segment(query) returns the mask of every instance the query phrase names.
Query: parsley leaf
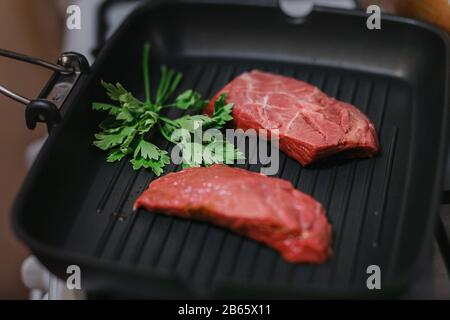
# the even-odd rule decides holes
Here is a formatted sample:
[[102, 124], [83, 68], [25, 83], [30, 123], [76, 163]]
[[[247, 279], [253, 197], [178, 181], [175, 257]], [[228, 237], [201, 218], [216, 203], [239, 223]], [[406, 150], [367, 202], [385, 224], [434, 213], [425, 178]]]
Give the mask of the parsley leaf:
[[109, 114], [113, 116], [117, 116], [120, 112], [120, 108], [110, 104], [102, 103], [93, 103], [93, 110], [100, 111], [108, 111]]
[[161, 150], [156, 146], [155, 145], [144, 140], [141, 140], [136, 148], [134, 152], [134, 157], [136, 157], [140, 154], [142, 158], [147, 159], [153, 160], [157, 160], [159, 158]]
[[209, 102], [201, 100], [201, 96], [199, 93], [192, 90], [186, 90], [175, 99], [175, 103], [172, 105], [175, 107], [184, 110], [190, 109], [196, 111], [200, 110]]
[[119, 149], [114, 149], [112, 150], [111, 150], [107, 158], [107, 162], [112, 162], [119, 161], [124, 157], [127, 155], [124, 153]]
[[151, 168], [156, 175], [160, 175], [163, 171], [163, 167], [170, 162], [169, 158], [166, 151], [160, 149], [153, 144], [142, 139], [138, 144], [134, 152], [133, 159], [130, 161], [133, 165], [133, 169], [137, 170], [142, 167], [147, 168]]
[[113, 147], [120, 145], [127, 137], [132, 130], [132, 128], [128, 127], [123, 127], [118, 130], [118, 132], [108, 133], [101, 133], [95, 134], [96, 141], [95, 139], [94, 144], [94, 145], [103, 150], [107, 150]]
[[127, 93], [127, 92], [120, 83], [117, 83], [116, 85], [102, 81], [101, 82], [102, 86], [106, 89], [107, 93], [107, 95], [112, 99], [110, 100], [119, 101], [121, 96], [122, 95]]
[[166, 165], [170, 163], [170, 159], [166, 151], [160, 150], [160, 154], [158, 160], [148, 159], [146, 159], [141, 156], [134, 157], [131, 161], [134, 170], [138, 170], [142, 168], [143, 167], [149, 169], [151, 169], [154, 173], [154, 174], [158, 176], [163, 173], [163, 169]]

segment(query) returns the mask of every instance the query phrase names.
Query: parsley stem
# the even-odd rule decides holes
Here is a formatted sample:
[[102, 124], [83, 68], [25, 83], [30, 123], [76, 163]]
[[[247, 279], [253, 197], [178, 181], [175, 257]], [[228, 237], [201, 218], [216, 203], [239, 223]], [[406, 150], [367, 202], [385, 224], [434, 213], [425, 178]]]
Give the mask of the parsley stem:
[[170, 142], [174, 142], [172, 140], [167, 134], [164, 130], [161, 124], [162, 123], [158, 123], [160, 130], [161, 133], [164, 138]]
[[149, 59], [150, 45], [148, 42], [144, 44], [143, 57], [143, 70], [144, 82], [146, 99], [146, 103], [149, 104], [151, 103], [150, 83], [149, 78]]

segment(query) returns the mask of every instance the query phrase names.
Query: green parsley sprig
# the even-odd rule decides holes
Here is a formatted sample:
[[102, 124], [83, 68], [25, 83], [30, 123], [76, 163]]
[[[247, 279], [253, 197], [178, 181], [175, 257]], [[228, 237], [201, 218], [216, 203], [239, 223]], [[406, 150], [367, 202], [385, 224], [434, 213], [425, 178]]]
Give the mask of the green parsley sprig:
[[[221, 129], [232, 119], [233, 104], [225, 102], [227, 96], [223, 95], [215, 102], [213, 113], [211, 117], [204, 115], [188, 115], [175, 119], [170, 119], [162, 115], [163, 109], [170, 108], [197, 111], [201, 110], [209, 101], [202, 99], [199, 93], [189, 89], [177, 96], [172, 103], [167, 103], [182, 80], [182, 74], [164, 66], [161, 67], [161, 79], [157, 89], [156, 96], [152, 100], [149, 73], [149, 58], [150, 46], [147, 42], [143, 49], [143, 70], [145, 97], [145, 102], [136, 98], [119, 83], [113, 84], [101, 81], [101, 83], [110, 99], [115, 102], [114, 104], [104, 103], [93, 103], [93, 110], [105, 112], [109, 115], [99, 125], [101, 131], [95, 135], [94, 146], [108, 152], [107, 162], [121, 161], [125, 156], [130, 156], [134, 171], [143, 167], [150, 169], [158, 176], [162, 173], [164, 166], [171, 162], [167, 152], [148, 141], [151, 129], [159, 130], [168, 141], [181, 144], [182, 151], [194, 146], [191, 144], [183, 144], [172, 137], [173, 132], [177, 129], [185, 129], [194, 136], [196, 126], [201, 125], [206, 129], [210, 128]], [[197, 161], [192, 161], [191, 158], [183, 157], [183, 167], [203, 165], [209, 165], [219, 162], [230, 163], [231, 160], [244, 158], [242, 154], [229, 142], [211, 138], [204, 140], [203, 144], [196, 149], [203, 153], [207, 147], [210, 154], [223, 153], [223, 157], [211, 157]]]
[[[217, 163], [224, 163], [229, 164], [239, 159], [245, 159], [244, 155], [228, 141], [222, 137], [218, 137], [211, 134], [207, 135], [208, 131], [201, 137], [201, 144], [192, 139], [199, 127], [203, 130], [214, 129], [221, 129], [233, 118], [231, 114], [233, 107], [233, 103], [226, 103], [226, 94], [221, 94], [214, 104], [214, 109], [211, 117], [204, 115], [186, 115], [174, 120], [165, 117], [161, 117], [160, 130], [163, 136], [170, 141], [179, 145], [183, 155], [183, 161], [182, 166], [183, 168], [195, 166], [208, 166]], [[174, 131], [180, 129], [184, 129], [191, 135], [187, 141], [181, 136], [173, 135]]]

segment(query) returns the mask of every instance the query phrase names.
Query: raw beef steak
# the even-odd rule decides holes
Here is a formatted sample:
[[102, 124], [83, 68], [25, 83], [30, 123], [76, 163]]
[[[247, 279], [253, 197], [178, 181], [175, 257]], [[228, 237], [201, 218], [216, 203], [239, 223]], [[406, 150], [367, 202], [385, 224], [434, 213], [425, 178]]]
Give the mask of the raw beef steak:
[[321, 204], [311, 197], [293, 188], [292, 184], [282, 179], [268, 177], [261, 174], [222, 165], [214, 165], [210, 167], [201, 167], [191, 168], [175, 173], [168, 174], [152, 182], [149, 187], [135, 202], [134, 209], [142, 207], [152, 211], [164, 213], [170, 215], [207, 221], [230, 229], [238, 233], [264, 243], [280, 252], [287, 261], [297, 263], [303, 262], [318, 263], [325, 261], [331, 255], [331, 227], [327, 220], [324, 210]]
[[205, 110], [207, 114], [212, 114], [214, 101], [223, 93], [227, 93], [227, 102], [234, 103], [233, 117], [235, 126], [244, 130], [251, 129], [260, 129], [267, 130], [269, 134], [275, 134], [274, 130], [278, 128], [279, 148], [305, 166], [319, 159], [345, 151], [345, 156], [364, 157], [371, 157], [379, 151], [379, 147], [375, 128], [368, 118], [354, 106], [330, 97], [311, 84], [291, 78], [254, 70], [238, 76], [217, 93]]

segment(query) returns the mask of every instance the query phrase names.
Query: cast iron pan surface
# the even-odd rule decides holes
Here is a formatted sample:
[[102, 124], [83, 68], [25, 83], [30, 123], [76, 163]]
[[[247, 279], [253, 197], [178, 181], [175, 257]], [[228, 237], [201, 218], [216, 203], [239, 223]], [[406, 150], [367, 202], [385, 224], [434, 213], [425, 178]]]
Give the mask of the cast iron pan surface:
[[[302, 23], [283, 14], [274, 3], [247, 5], [154, 1], [132, 13], [101, 51], [90, 74], [83, 76], [64, 105], [62, 123], [53, 130], [28, 176], [14, 206], [13, 220], [17, 233], [48, 268], [59, 276], [66, 277], [66, 267], [75, 263], [82, 269], [82, 288], [88, 291], [119, 292], [124, 295], [165, 298], [202, 297], [306, 297], [395, 295], [413, 283], [429, 253], [441, 186], [441, 176], [446, 150], [448, 71], [448, 46], [443, 34], [428, 25], [402, 18], [384, 17], [381, 30], [370, 32], [365, 28], [365, 14], [318, 8]], [[290, 181], [299, 189], [323, 203], [332, 226], [334, 255], [323, 265], [297, 265], [286, 263], [273, 249], [210, 224], [164, 216], [141, 210], [133, 214], [132, 203], [155, 177], [147, 170], [133, 171], [128, 161], [112, 164], [105, 163], [105, 153], [92, 146], [92, 138], [103, 115], [90, 110], [92, 101], [109, 101], [99, 84], [100, 79], [120, 83], [140, 97], [144, 95], [141, 74], [141, 49], [145, 40], [152, 43], [153, 89], [157, 82], [159, 65], [166, 64], [184, 73], [184, 79], [179, 89], [194, 88], [209, 98], [239, 73], [256, 68], [308, 81], [332, 96], [355, 105], [368, 115], [376, 127], [382, 148], [381, 154], [375, 158], [340, 161], [303, 168], [298, 163], [282, 154], [279, 177]], [[382, 290], [374, 292], [366, 288], [367, 268], [371, 264], [381, 268]], [[165, 149], [171, 149], [159, 135], [151, 139]], [[241, 165], [250, 171], [259, 171], [259, 165]], [[179, 166], [169, 165], [165, 173], [180, 170]], [[180, 116], [179, 112], [172, 110], [168, 116]]]

